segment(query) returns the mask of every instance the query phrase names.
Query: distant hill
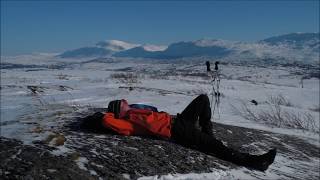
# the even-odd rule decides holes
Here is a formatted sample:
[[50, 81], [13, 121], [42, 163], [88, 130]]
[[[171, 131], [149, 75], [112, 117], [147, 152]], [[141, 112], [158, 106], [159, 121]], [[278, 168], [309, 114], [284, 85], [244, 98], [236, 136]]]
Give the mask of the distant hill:
[[126, 50], [136, 47], [140, 46], [140, 44], [134, 44], [122, 41], [116, 40], [107, 40], [105, 41], [101, 41], [96, 44], [97, 47], [99, 47], [107, 49], [112, 51], [115, 52]]
[[83, 47], [78, 49], [67, 51], [59, 55], [58, 56], [62, 58], [73, 58], [90, 57], [97, 57], [95, 56], [101, 57], [105, 56], [110, 55], [114, 52], [113, 51], [106, 49], [98, 47]]
[[281, 45], [286, 44], [294, 47], [295, 48], [302, 48], [306, 47], [313, 48], [319, 48], [319, 38], [320, 34], [318, 33], [290, 33], [292, 34], [287, 34], [273, 37], [265, 39], [259, 42], [263, 42], [272, 45]]
[[120, 52], [115, 54], [116, 57], [136, 57], [147, 58], [168, 59], [177, 58], [190, 57], [203, 56], [220, 57], [224, 56], [232, 52], [228, 49], [223, 47], [215, 46], [201, 47], [194, 43], [196, 42], [177, 42], [179, 43], [174, 43], [172, 44], [166, 49], [162, 51], [155, 51], [151, 52], [139, 47], [125, 51]]
[[95, 46], [89, 47], [85, 47], [67, 51], [62, 53], [63, 54], [58, 55], [58, 57], [65, 58], [71, 58], [90, 57], [102, 57], [109, 56], [117, 52], [133, 48], [141, 45], [137, 44], [133, 44], [122, 41], [116, 40], [108, 40], [106, 41], [102, 41], [98, 42]]
[[132, 58], [170, 59], [197, 57], [205, 56], [206, 57], [225, 59], [229, 61], [271, 61], [284, 61], [293, 62], [297, 61], [306, 62], [315, 62], [319, 61], [319, 48], [320, 46], [319, 33], [292, 33], [283, 35], [271, 37], [266, 39], [255, 42], [250, 42], [232, 41], [216, 39], [202, 39], [194, 41], [172, 43], [168, 46], [146, 45], [134, 44], [116, 40], [103, 41], [99, 42], [93, 47], [86, 47], [64, 52], [58, 56], [64, 58], [89, 57], [103, 57], [108, 56]]

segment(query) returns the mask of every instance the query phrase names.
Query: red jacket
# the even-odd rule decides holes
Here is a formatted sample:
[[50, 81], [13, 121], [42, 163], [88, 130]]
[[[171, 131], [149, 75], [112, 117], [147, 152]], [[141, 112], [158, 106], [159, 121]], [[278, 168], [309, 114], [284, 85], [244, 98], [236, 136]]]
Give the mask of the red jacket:
[[141, 109], [131, 109], [126, 112], [126, 116], [118, 119], [115, 118], [113, 113], [106, 113], [103, 119], [103, 123], [104, 127], [109, 128], [120, 134], [125, 135], [153, 135], [158, 136], [164, 138], [171, 138], [171, 117], [168, 113], [162, 112], [154, 112], [149, 110]]

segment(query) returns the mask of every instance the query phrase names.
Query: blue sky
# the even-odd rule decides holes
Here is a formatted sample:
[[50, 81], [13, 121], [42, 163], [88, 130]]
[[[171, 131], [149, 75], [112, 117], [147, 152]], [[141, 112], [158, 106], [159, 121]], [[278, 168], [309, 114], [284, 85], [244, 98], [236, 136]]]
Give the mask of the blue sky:
[[98, 40], [115, 39], [137, 43], [167, 44], [178, 41], [194, 40], [204, 38], [252, 41], [263, 39], [271, 36], [295, 32], [319, 32], [319, 1], [277, 1], [273, 0], [267, 1], [230, 1], [154, 1], [150, 2], [146, 1], [73, 1], [1, 1], [1, 55], [9, 55], [26, 54], [36, 52], [59, 52], [80, 47], [94, 45]]

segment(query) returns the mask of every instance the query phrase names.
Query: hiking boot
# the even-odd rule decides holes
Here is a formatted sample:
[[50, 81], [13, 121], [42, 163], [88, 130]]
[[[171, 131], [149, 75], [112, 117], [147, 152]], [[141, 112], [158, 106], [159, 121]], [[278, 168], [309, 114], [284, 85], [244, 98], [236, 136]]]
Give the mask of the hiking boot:
[[264, 171], [268, 169], [269, 165], [273, 163], [277, 152], [278, 151], [274, 148], [275, 149], [270, 150], [266, 153], [262, 155], [251, 155], [251, 157], [247, 165], [252, 168], [262, 171]]
[[225, 155], [221, 157], [219, 157], [225, 160], [230, 161], [236, 164], [247, 167], [249, 168], [258, 170], [263, 171], [267, 170], [270, 164], [272, 164], [275, 158], [276, 154], [276, 149], [273, 149], [268, 152], [262, 155], [251, 155], [247, 153], [242, 153], [234, 150], [230, 150], [230, 152], [226, 153], [229, 155]]

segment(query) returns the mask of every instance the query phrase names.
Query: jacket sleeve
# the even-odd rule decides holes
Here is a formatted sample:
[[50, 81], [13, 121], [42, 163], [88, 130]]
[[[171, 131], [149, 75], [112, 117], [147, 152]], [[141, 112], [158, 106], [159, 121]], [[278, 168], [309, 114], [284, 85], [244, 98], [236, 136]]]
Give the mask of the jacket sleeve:
[[164, 137], [168, 137], [167, 138], [171, 136], [171, 119], [170, 115], [164, 112], [154, 112], [147, 110], [139, 109], [129, 110], [128, 117], [129, 115], [128, 121], [129, 121], [140, 126], [141, 127], [143, 127], [147, 130], [152, 134], [157, 135]]
[[121, 119], [117, 119], [115, 118], [113, 113], [106, 113], [103, 118], [103, 122], [102, 122], [104, 127], [108, 128], [122, 135], [126, 135], [128, 136], [133, 134], [134, 130], [133, 124], [125, 120]]

